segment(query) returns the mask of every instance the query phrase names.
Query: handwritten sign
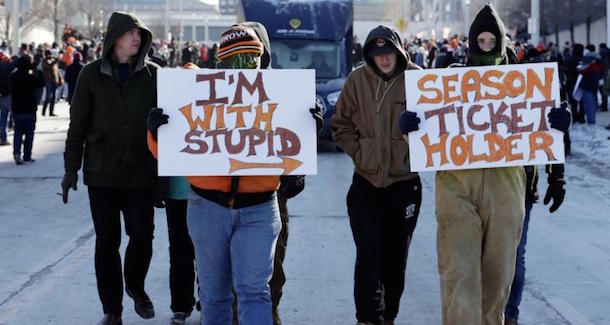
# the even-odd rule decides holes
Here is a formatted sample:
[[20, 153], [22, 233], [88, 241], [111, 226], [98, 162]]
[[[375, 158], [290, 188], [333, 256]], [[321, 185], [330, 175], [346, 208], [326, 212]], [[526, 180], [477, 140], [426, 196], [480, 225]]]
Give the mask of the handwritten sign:
[[308, 109], [315, 106], [315, 79], [314, 70], [209, 70], [159, 69], [158, 74], [158, 104], [169, 117], [169, 123], [158, 129], [159, 176], [187, 175], [192, 176], [313, 174], [317, 173], [317, 151], [315, 122]]
[[558, 70], [556, 62], [535, 64], [511, 65], [423, 70], [410, 70], [405, 73], [406, 100], [408, 109], [416, 112], [421, 120], [420, 129], [409, 134], [410, 166], [413, 171], [447, 170], [529, 165], [564, 162], [563, 132], [550, 128], [547, 116], [551, 108], [560, 106]]

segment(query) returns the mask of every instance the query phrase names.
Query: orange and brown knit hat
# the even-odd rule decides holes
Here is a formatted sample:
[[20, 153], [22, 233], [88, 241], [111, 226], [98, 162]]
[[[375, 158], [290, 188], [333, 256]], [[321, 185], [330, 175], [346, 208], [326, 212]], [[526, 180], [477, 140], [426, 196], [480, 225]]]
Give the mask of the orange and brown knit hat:
[[247, 26], [239, 25], [233, 25], [221, 35], [220, 45], [217, 54], [217, 59], [222, 60], [235, 54], [248, 53], [255, 53], [259, 56], [263, 54], [263, 44], [258, 37], [253, 29]]

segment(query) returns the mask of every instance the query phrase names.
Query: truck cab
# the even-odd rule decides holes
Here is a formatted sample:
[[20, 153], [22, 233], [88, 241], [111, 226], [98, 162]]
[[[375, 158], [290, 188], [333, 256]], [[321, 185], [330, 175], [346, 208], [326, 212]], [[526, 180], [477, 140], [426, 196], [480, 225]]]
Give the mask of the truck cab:
[[330, 121], [343, 84], [347, 76], [352, 71], [353, 0], [241, 0], [238, 7], [238, 21], [256, 21], [261, 23], [266, 27], [271, 43], [271, 66], [275, 69], [316, 69], [316, 102], [323, 107], [324, 126], [320, 139], [332, 140]]

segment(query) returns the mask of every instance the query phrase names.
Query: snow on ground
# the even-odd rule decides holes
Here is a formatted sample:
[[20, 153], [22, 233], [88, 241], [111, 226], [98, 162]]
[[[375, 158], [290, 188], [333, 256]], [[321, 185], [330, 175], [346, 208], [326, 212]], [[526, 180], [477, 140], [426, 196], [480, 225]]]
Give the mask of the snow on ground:
[[[68, 120], [68, 105], [60, 104], [56, 110], [60, 117], [39, 117], [34, 146], [35, 164], [19, 166], [14, 164], [10, 147], [0, 147], [0, 324], [94, 324], [103, 315], [96, 290], [93, 262], [94, 236], [85, 186], [81, 183], [77, 192], [70, 192], [70, 203], [64, 206], [59, 195], [63, 164], [62, 155]], [[521, 324], [610, 324], [607, 311], [610, 306], [610, 244], [607, 239], [610, 232], [610, 147], [609, 132], [603, 128], [610, 120], [610, 113], [599, 114], [598, 126], [575, 125], [571, 130], [573, 155], [567, 159], [567, 194], [565, 202], [557, 212], [551, 215], [542, 203], [534, 205], [528, 237], [526, 285], [521, 310]], [[353, 297], [353, 268], [355, 252], [345, 205], [345, 196], [351, 180], [352, 162], [345, 154], [326, 152], [319, 155], [319, 176], [308, 176], [305, 192], [288, 202], [291, 213], [289, 246], [285, 263], [287, 281], [280, 309], [285, 324], [355, 324]], [[423, 173], [422, 178], [424, 192], [422, 209], [409, 254], [406, 289], [396, 324], [441, 324], [440, 299], [435, 247], [436, 225], [434, 214], [434, 179], [432, 173]], [[171, 313], [169, 306], [167, 231], [164, 211], [157, 209], [153, 259], [147, 280], [147, 288], [157, 310], [154, 320], [142, 320], [134, 313], [131, 299], [125, 296], [124, 324], [167, 324]], [[546, 190], [544, 175], [538, 184], [542, 198]], [[189, 320], [189, 325], [197, 324], [198, 316], [196, 312]], [[127, 240], [124, 236], [122, 250]]]

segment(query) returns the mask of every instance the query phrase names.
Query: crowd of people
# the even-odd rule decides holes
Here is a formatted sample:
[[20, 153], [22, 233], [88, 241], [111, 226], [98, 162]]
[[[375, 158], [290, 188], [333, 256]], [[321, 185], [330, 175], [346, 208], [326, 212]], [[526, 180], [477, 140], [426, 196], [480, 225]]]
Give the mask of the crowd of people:
[[[516, 63], [558, 62], [561, 85], [563, 94], [568, 99], [572, 113], [573, 122], [594, 125], [596, 112], [600, 111], [604, 112], [608, 111], [608, 97], [610, 93], [610, 77], [608, 73], [610, 66], [610, 50], [606, 43], [584, 45], [577, 42], [571, 43], [567, 41], [561, 47], [553, 42], [546, 43], [542, 42], [535, 46], [524, 40], [512, 40], [507, 36], [509, 46], [516, 57]], [[403, 41], [403, 47], [413, 62], [423, 69], [446, 68], [454, 64], [466, 64], [469, 50], [468, 36], [453, 35], [449, 38], [438, 40], [417, 38]], [[353, 66], [356, 67], [364, 63], [362, 47], [355, 36], [352, 57]], [[610, 129], [610, 124], [605, 128]]]
[[[304, 176], [198, 176], [162, 178], [157, 176], [157, 132], [169, 119], [157, 105], [156, 72], [159, 67], [243, 69], [269, 69], [272, 53], [265, 26], [250, 21], [233, 25], [222, 34], [220, 43], [210, 48], [202, 44], [155, 41], [151, 32], [134, 14], [114, 12], [110, 19], [106, 33], [95, 40], [80, 39], [74, 29], [66, 28], [63, 44], [25, 44], [12, 57], [6, 48], [0, 50], [0, 142], [8, 145], [5, 128], [9, 111], [14, 129], [14, 158], [17, 165], [32, 161], [32, 145], [38, 106], [54, 117], [54, 103], [64, 97], [70, 104], [70, 123], [64, 152], [63, 203], [68, 203], [69, 189], [77, 190], [78, 171], [82, 169], [96, 235], [95, 264], [97, 287], [104, 315], [99, 324], [122, 324], [123, 290], [133, 299], [135, 312], [145, 320], [155, 316], [153, 304], [145, 289], [145, 280], [153, 252], [154, 207], [166, 208], [169, 236], [172, 325], [184, 324], [195, 308], [201, 309], [201, 324], [281, 324], [278, 307], [286, 279], [282, 266], [288, 239], [288, 200], [304, 190]], [[599, 90], [605, 100], [609, 50], [603, 43], [598, 54], [594, 45], [567, 44], [561, 53], [555, 45], [534, 47], [507, 39], [503, 23], [490, 3], [483, 8], [472, 23], [468, 37], [454, 37], [439, 42], [419, 39], [404, 44], [397, 32], [386, 26], [375, 27], [361, 46], [354, 38], [354, 69], [344, 84], [331, 121], [335, 142], [354, 162], [354, 175], [347, 197], [347, 209], [356, 249], [354, 273], [354, 298], [358, 325], [394, 325], [404, 288], [408, 251], [422, 202], [422, 184], [417, 173], [410, 171], [408, 144], [401, 138], [418, 129], [420, 120], [405, 100], [404, 71], [426, 68], [449, 68], [457, 64], [486, 65], [557, 61], [560, 67], [563, 93], [570, 103], [571, 117], [565, 106], [553, 108], [548, 115], [550, 126], [567, 134], [570, 122], [595, 124]], [[443, 324], [517, 324], [520, 299], [523, 286], [525, 240], [531, 207], [538, 199], [536, 187], [538, 176], [534, 167], [508, 167], [437, 172], [436, 181], [437, 247]], [[563, 165], [547, 165], [548, 187], [544, 201], [554, 213], [565, 196]], [[123, 264], [120, 257], [121, 212], [129, 239]], [[322, 127], [321, 107], [310, 109], [319, 131]], [[600, 107], [607, 110], [607, 99]]]

